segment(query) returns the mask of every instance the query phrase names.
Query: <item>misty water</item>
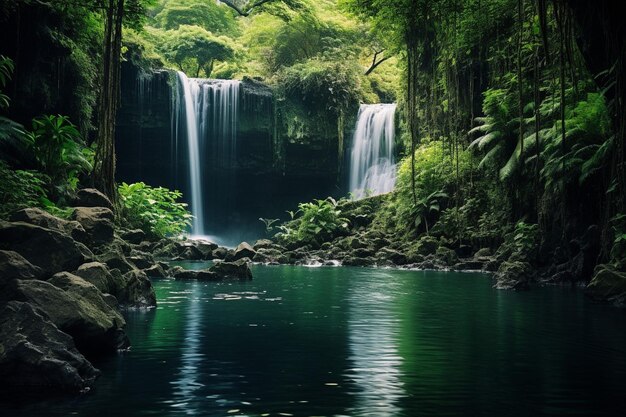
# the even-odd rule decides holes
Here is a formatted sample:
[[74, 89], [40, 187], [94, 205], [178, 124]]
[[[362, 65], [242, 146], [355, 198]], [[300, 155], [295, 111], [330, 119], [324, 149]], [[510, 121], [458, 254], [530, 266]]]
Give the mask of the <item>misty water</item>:
[[626, 404], [626, 315], [623, 311], [590, 302], [577, 289], [539, 288], [529, 292], [504, 292], [491, 289], [491, 279], [483, 274], [341, 268], [314, 268], [283, 266], [253, 266], [254, 281], [213, 283], [166, 280], [154, 280], [159, 304], [156, 310], [127, 312], [128, 334], [134, 344], [130, 352], [95, 363], [103, 372], [93, 391], [85, 396], [5, 407], [6, 415], [27, 416], [280, 416], [469, 416], [492, 415], [521, 416], [559, 415], [618, 416]]

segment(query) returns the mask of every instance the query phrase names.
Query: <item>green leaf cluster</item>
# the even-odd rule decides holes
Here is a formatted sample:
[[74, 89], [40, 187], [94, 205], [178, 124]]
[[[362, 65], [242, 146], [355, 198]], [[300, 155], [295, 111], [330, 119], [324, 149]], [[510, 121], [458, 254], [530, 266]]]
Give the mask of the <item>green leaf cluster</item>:
[[130, 184], [124, 182], [117, 188], [123, 205], [122, 214], [124, 225], [130, 228], [139, 228], [158, 237], [175, 236], [182, 234], [191, 224], [192, 215], [187, 208], [187, 204], [179, 201], [183, 194], [177, 190], [172, 190], [162, 187], [152, 187], [142, 182]]

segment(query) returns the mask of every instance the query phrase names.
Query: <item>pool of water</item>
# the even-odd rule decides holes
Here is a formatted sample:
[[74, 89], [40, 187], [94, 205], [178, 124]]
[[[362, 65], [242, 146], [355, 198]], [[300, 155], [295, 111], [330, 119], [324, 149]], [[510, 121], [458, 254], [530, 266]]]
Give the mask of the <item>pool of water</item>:
[[578, 291], [560, 288], [539, 288], [529, 292], [495, 291], [489, 278], [481, 274], [346, 268], [313, 268], [282, 266], [253, 266], [254, 281], [213, 283], [165, 280], [154, 280], [159, 306], [150, 312], [127, 312], [128, 333], [133, 345], [130, 352], [95, 363], [103, 372], [93, 391], [87, 395], [19, 405], [0, 405], [2, 416], [387, 416], [527, 416], [560, 415], [601, 416], [620, 415], [626, 408], [626, 311], [592, 303]]

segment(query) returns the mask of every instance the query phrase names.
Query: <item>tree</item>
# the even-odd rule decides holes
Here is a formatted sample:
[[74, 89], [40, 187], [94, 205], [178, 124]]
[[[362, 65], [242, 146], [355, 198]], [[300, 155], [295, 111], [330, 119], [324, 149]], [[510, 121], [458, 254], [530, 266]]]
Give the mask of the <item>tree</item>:
[[182, 25], [175, 31], [168, 31], [169, 39], [165, 46], [166, 56], [178, 65], [181, 71], [190, 70], [189, 65], [195, 65], [195, 76], [199, 78], [200, 70], [204, 72], [205, 77], [210, 77], [215, 61], [225, 61], [234, 57], [234, 50], [228, 43], [228, 38], [222, 37], [217, 37], [200, 27], [196, 26]]
[[205, 0], [175, 0], [167, 3], [163, 9], [154, 18], [160, 27], [166, 30], [178, 29], [182, 25], [189, 25], [201, 27], [214, 34], [227, 35], [232, 35], [237, 33], [238, 29], [232, 11], [220, 6], [214, 2], [208, 2]]
[[247, 17], [254, 13], [262, 12], [263, 11], [285, 19], [289, 19], [289, 12], [300, 12], [306, 10], [308, 7], [305, 1], [301, 0], [222, 0], [219, 2], [234, 10], [239, 16]]

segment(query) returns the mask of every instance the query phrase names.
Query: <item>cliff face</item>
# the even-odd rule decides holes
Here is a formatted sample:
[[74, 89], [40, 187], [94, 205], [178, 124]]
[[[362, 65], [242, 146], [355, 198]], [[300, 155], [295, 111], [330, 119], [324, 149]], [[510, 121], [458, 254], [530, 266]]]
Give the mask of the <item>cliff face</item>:
[[[331, 120], [315, 109], [303, 109], [291, 103], [277, 101], [271, 88], [256, 80], [244, 79], [240, 87], [235, 160], [228, 169], [213, 163], [205, 163], [202, 169], [205, 217], [209, 219], [208, 229], [217, 231], [235, 224], [259, 234], [264, 228], [258, 217], [278, 218], [283, 216], [285, 209], [292, 208], [299, 202], [341, 193], [338, 186], [340, 151], [341, 142], [336, 120]], [[144, 73], [130, 63], [124, 63], [122, 71], [121, 107], [118, 114], [116, 146], [118, 155], [117, 168], [118, 181], [134, 182], [142, 181], [151, 185], [179, 189], [189, 198], [188, 151], [183, 128], [176, 136], [177, 119], [176, 102], [176, 74], [164, 70]]]

